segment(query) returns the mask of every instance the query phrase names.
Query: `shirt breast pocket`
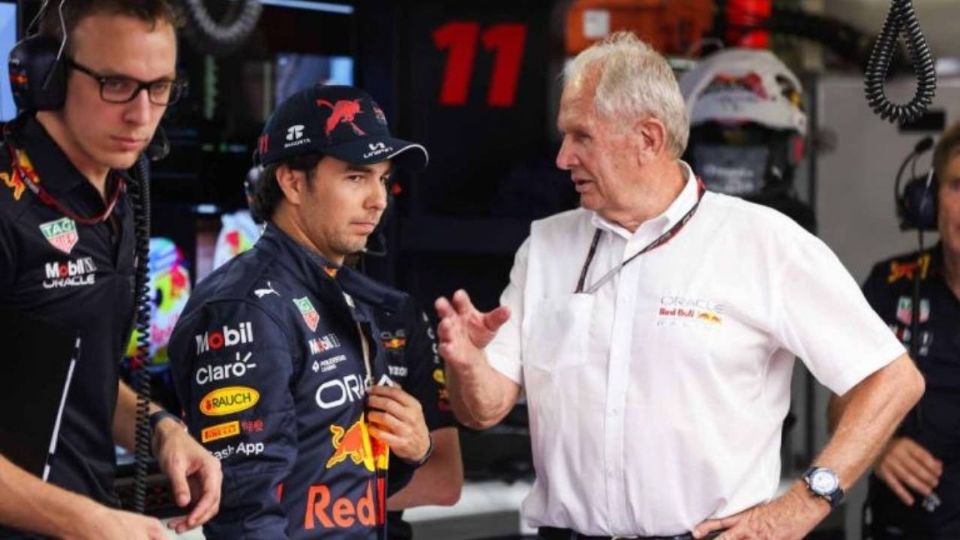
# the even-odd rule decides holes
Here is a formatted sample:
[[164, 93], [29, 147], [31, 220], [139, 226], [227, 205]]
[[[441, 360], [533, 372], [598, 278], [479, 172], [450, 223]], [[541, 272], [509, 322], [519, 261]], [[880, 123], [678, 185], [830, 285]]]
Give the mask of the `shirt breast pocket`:
[[589, 332], [595, 296], [579, 293], [545, 298], [535, 304], [525, 317], [524, 332], [527, 337], [524, 341], [523, 360], [525, 365], [544, 370], [550, 370], [582, 364], [587, 361], [587, 349]]

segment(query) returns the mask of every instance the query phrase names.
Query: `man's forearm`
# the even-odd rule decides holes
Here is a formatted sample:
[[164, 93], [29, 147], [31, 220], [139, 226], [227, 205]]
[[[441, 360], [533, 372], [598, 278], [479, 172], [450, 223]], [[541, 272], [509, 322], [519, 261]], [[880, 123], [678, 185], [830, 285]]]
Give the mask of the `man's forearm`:
[[835, 432], [827, 445], [815, 461], [815, 465], [828, 467], [836, 472], [844, 490], [848, 489], [867, 469], [874, 461], [901, 421], [922, 395], [924, 388], [923, 378], [909, 357], [904, 354], [854, 387], [838, 402], [843, 408], [834, 411], [837, 421]]
[[519, 385], [491, 367], [484, 354], [480, 359], [468, 366], [457, 369], [452, 368], [448, 362], [446, 372], [451, 406], [458, 420], [465, 425], [475, 429], [485, 429], [498, 423], [512, 408], [519, 394]]
[[[842, 490], [847, 491], [874, 460], [901, 420], [919, 398], [923, 390], [923, 380], [907, 355], [903, 355], [859, 383], [844, 396], [845, 406], [834, 434], [813, 465], [830, 468], [837, 474]], [[781, 496], [771, 502], [754, 507], [742, 513], [717, 520], [709, 520], [697, 526], [701, 534], [706, 531], [727, 528], [738, 533], [752, 531], [754, 536], [765, 537], [802, 538], [830, 513], [831, 505], [826, 499], [813, 495], [803, 481], [797, 481]]]
[[[137, 402], [137, 394], [127, 385], [121, 381], [118, 384], [118, 391], [116, 408], [112, 430], [115, 444], [119, 445], [130, 451], [135, 451], [136, 406]], [[151, 402], [148, 409], [150, 413], [160, 410], [159, 405]]]
[[828, 423], [827, 428], [829, 434], [833, 434], [836, 430], [844, 411], [851, 396], [852, 392], [849, 392], [843, 396], [832, 395], [829, 401], [827, 411], [827, 419]]
[[434, 443], [434, 451], [428, 461], [416, 470], [412, 479], [407, 485], [388, 499], [387, 506], [388, 510], [397, 510], [426, 505], [436, 505], [449, 506], [455, 504], [459, 499], [463, 483], [463, 471], [458, 432], [455, 427], [437, 429], [430, 433]]
[[0, 493], [4, 494], [0, 499], [0, 523], [20, 529], [55, 537], [64, 537], [88, 527], [87, 523], [92, 523], [93, 516], [101, 506], [91, 500], [47, 483], [28, 473], [0, 455]]

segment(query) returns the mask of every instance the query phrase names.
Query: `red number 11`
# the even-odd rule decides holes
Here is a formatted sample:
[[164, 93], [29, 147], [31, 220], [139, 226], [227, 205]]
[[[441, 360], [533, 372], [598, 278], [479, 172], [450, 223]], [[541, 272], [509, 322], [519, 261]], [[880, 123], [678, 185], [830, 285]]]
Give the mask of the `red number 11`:
[[491, 107], [509, 107], [514, 104], [526, 33], [526, 26], [518, 23], [500, 23], [487, 28], [481, 35], [479, 22], [450, 22], [436, 29], [433, 34], [435, 46], [440, 50], [449, 50], [440, 93], [440, 104], [450, 106], [466, 105], [471, 77], [476, 58], [477, 44], [480, 40], [486, 50], [495, 50], [495, 54], [492, 77], [487, 97], [487, 105]]

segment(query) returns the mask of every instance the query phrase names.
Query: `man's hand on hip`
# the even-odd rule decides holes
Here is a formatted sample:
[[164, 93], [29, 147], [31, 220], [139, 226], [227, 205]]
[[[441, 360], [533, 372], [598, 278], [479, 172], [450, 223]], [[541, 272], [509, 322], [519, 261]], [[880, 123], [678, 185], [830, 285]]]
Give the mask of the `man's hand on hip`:
[[452, 298], [452, 303], [443, 297], [437, 299], [435, 305], [440, 321], [438, 328], [439, 345], [437, 350], [446, 361], [448, 366], [457, 369], [469, 366], [477, 361], [483, 349], [493, 340], [497, 331], [510, 317], [509, 309], [503, 306], [485, 313], [481, 312], [475, 308], [466, 292], [461, 289], [455, 292]]
[[716, 540], [780, 539], [791, 540], [804, 538], [830, 511], [829, 503], [811, 494], [803, 483], [797, 482], [784, 495], [765, 504], [758, 505], [726, 518], [707, 520], [697, 525], [693, 532], [695, 538], [703, 538], [711, 532], [718, 530], [725, 530]]

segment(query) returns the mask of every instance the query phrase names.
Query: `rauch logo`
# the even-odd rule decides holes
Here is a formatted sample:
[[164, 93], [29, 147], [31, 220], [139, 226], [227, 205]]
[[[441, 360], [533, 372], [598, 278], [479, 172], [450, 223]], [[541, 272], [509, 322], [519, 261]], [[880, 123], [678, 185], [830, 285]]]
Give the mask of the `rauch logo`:
[[222, 388], [212, 391], [202, 398], [199, 407], [201, 413], [207, 416], [222, 416], [242, 411], [253, 407], [259, 400], [260, 395], [258, 391], [252, 388], [241, 386], [235, 386]]

